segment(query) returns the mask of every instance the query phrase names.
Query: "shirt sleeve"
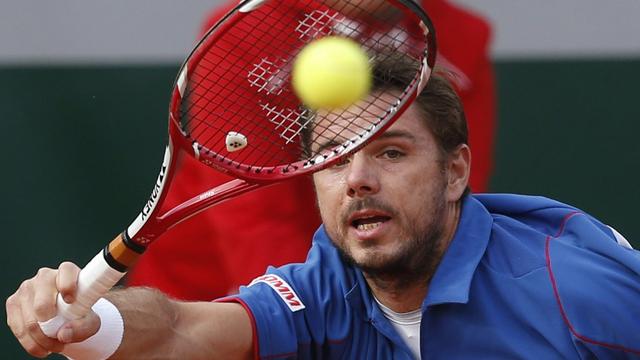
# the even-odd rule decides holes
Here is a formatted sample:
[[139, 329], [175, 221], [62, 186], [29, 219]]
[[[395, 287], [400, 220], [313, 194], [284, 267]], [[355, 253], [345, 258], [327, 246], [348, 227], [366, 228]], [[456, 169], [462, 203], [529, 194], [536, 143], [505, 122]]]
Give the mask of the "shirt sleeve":
[[254, 345], [260, 358], [284, 358], [297, 354], [298, 342], [298, 334], [301, 329], [297, 329], [295, 325], [295, 318], [302, 315], [301, 311], [304, 311], [304, 305], [295, 308], [287, 305], [291, 302], [303, 304], [289, 283], [276, 274], [271, 273], [257, 278], [262, 280], [255, 281], [249, 286], [241, 288], [240, 293], [235, 298], [243, 303], [253, 319], [255, 324]]
[[346, 340], [351, 336], [353, 323], [359, 314], [344, 297], [358, 286], [352, 269], [344, 267], [336, 250], [326, 244], [315, 242], [305, 263], [288, 265], [277, 268], [270, 267], [265, 274], [256, 278], [247, 286], [242, 287], [239, 294], [222, 300], [239, 302], [247, 309], [254, 324], [254, 346], [257, 350], [257, 357], [262, 358], [277, 359], [294, 357], [301, 358], [334, 358], [342, 356], [348, 344]]

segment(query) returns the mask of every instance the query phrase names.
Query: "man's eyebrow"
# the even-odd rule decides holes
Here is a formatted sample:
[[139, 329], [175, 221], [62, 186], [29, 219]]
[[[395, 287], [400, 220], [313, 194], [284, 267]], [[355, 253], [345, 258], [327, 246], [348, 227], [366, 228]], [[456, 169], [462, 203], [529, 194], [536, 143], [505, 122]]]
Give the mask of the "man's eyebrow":
[[417, 140], [416, 136], [410, 132], [409, 132], [405, 130], [387, 130], [376, 138], [376, 139], [373, 140], [383, 139], [400, 138], [404, 138], [412, 142], [416, 142]]
[[[373, 141], [378, 140], [386, 139], [403, 138], [415, 143], [417, 139], [413, 134], [407, 131], [403, 130], [388, 130], [383, 133], [374, 139]], [[320, 145], [316, 151], [316, 153], [320, 153], [323, 151], [343, 144], [344, 143], [335, 138], [328, 140]]]

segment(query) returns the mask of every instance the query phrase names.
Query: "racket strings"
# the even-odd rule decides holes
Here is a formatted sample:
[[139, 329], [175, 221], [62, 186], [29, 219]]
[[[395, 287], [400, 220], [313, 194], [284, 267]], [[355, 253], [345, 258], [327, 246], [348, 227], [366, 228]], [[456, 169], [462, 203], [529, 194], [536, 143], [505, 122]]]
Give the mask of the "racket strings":
[[[393, 104], [397, 103], [401, 100], [400, 96], [390, 101], [386, 98], [375, 96], [356, 111], [344, 111], [338, 114], [333, 113], [321, 115], [321, 119], [306, 120], [314, 123], [313, 134], [313, 141], [306, 145], [305, 156], [308, 160], [311, 166], [318, 160], [318, 156], [322, 157], [321, 161], [325, 161], [328, 157], [336, 155], [349, 146], [357, 144], [372, 131], [383, 121], [384, 117], [390, 110]], [[330, 151], [326, 151], [328, 147], [327, 143], [334, 146]], [[337, 122], [344, 122], [346, 119], [350, 119], [346, 124]], [[314, 116], [318, 116], [317, 112]]]
[[[352, 144], [359, 144], [384, 121], [402, 99], [404, 93], [390, 102], [371, 95], [364, 104], [341, 110], [335, 109], [322, 118], [353, 119], [319, 126], [317, 122], [317, 114], [304, 107], [292, 92], [290, 85], [291, 66], [296, 53], [306, 44], [320, 37], [331, 35], [347, 36], [356, 39], [371, 56], [371, 62], [379, 61], [381, 52], [398, 51], [417, 54], [418, 59], [424, 49], [412, 46], [426, 41], [401, 26], [389, 31], [385, 28], [397, 24], [387, 24], [388, 19], [381, 18], [376, 20], [384, 25], [377, 29], [364, 26], [361, 22], [348, 18], [345, 14], [372, 12], [391, 6], [389, 2], [373, 0], [378, 5], [365, 7], [352, 1], [342, 8], [329, 8], [325, 5], [334, 5], [342, 0], [327, 0], [326, 4], [316, 1], [303, 2], [269, 1], [247, 14], [221, 35], [213, 33], [215, 41], [196, 62], [190, 63], [189, 74], [186, 90], [179, 105], [179, 121], [182, 129], [199, 148], [220, 162], [258, 172], [264, 169], [271, 171], [278, 166], [284, 172], [315, 163], [318, 155], [328, 158], [337, 154]], [[240, 150], [231, 151], [227, 145], [231, 133], [247, 140]], [[314, 142], [310, 149], [323, 149], [320, 152], [306, 148], [302, 141], [304, 134], [313, 128]], [[322, 144], [340, 144], [336, 148], [326, 152]], [[375, 78], [374, 82], [383, 83], [387, 80]], [[300, 159], [306, 160], [301, 166]]]
[[[409, 89], [416, 78], [410, 79], [396, 79], [391, 75], [383, 72], [374, 74], [375, 86], [379, 88], [392, 88], [397, 90], [398, 96], [391, 98], [381, 96], [375, 93], [371, 94], [368, 101], [354, 109], [345, 110], [341, 113], [325, 114], [321, 121], [314, 119], [316, 124], [313, 130], [314, 141], [306, 145], [304, 152], [307, 162], [312, 165], [319, 160], [318, 156], [322, 155], [320, 161], [325, 161], [328, 157], [337, 155], [350, 146], [360, 143], [365, 138], [388, 116], [392, 113], [401, 101], [406, 98]], [[406, 41], [406, 37], [402, 34], [400, 38], [394, 37], [392, 33], [387, 38], [394, 41], [384, 41], [384, 46], [377, 46], [377, 50], [372, 52], [375, 56], [370, 59], [371, 63], [385, 63], [385, 69], [393, 69], [395, 63], [399, 66], [406, 66], [407, 55], [398, 55], [397, 51], [389, 50], [387, 44], [395, 44], [394, 50], [401, 39], [403, 45]], [[335, 127], [335, 121], [326, 121], [332, 116], [337, 119], [353, 119], [344, 126]], [[336, 145], [330, 152], [325, 151], [327, 143]], [[413, 65], [418, 69], [415, 61]], [[394, 34], [401, 34], [399, 31]]]
[[[225, 96], [218, 94], [213, 87], [204, 88], [204, 94], [214, 94], [200, 98], [207, 101], [201, 106], [191, 106], [192, 109], [199, 109], [195, 112], [188, 108], [182, 111], [189, 120], [184, 126], [188, 127], [192, 137], [197, 138], [204, 144], [211, 144], [216, 134], [205, 129], [198, 133], [199, 128], [207, 122], [202, 120], [201, 110], [206, 112], [210, 104], [216, 104], [227, 97], [232, 97], [238, 102], [255, 100], [255, 94], [247, 91], [242, 80], [243, 74], [235, 72], [233, 67], [229, 72], [233, 72], [230, 81], [224, 84], [214, 84], [225, 89]], [[257, 118], [260, 114], [256, 112], [246, 112], [242, 107], [232, 106], [230, 111], [226, 111], [227, 118], [235, 119], [250, 116], [250, 121], [244, 120], [241, 125], [244, 132], [254, 135], [265, 141], [269, 140], [267, 136], [269, 128]], [[244, 44], [242, 38], [232, 34], [225, 39], [225, 43], [236, 43], [223, 52], [221, 56], [215, 58], [205, 57], [199, 64], [199, 72], [204, 79], [210, 77], [210, 73], [219, 67], [221, 61], [229, 54], [245, 51], [238, 46]], [[257, 51], [265, 54], [278, 53], [272, 49], [268, 52], [266, 47], [272, 45], [266, 37], [272, 35], [264, 28], [256, 27], [251, 29], [253, 35], [261, 38], [260, 44], [264, 44], [262, 48], [258, 48]], [[254, 70], [248, 72], [248, 82], [254, 85], [259, 80], [268, 85], [277, 74], [272, 74], [269, 78], [265, 77], [268, 72], [265, 68], [262, 75]], [[262, 57], [262, 63], [253, 64], [254, 69], [264, 68], [265, 64], [273, 68], [274, 63]], [[260, 13], [256, 12], [257, 16], [257, 22], [263, 23], [270, 15], [264, 12]], [[229, 125], [222, 122], [213, 122], [218, 131], [223, 131], [223, 125]], [[250, 31], [238, 24], [236, 32], [244, 34]], [[216, 48], [210, 53], [216, 53], [225, 48], [223, 43], [220, 48]], [[256, 89], [258, 93], [265, 89], [265, 84]], [[203, 139], [203, 133], [210, 133], [209, 137]], [[190, 125], [193, 119], [197, 120], [195, 125]], [[284, 53], [289, 49], [284, 49], [279, 53]], [[267, 93], [274, 93], [273, 88]], [[199, 101], [191, 101], [193, 105]], [[241, 157], [240, 162], [246, 162]], [[267, 108], [263, 103], [262, 108]], [[194, 89], [198, 86], [197, 81]], [[248, 23], [244, 22], [245, 27]], [[278, 86], [276, 83], [271, 85]]]
[[[253, 32], [261, 37], [266, 39], [267, 34], [259, 27], [251, 28], [249, 23], [243, 22], [239, 22], [233, 31], [227, 31], [212, 48], [208, 50], [205, 56], [203, 56], [198, 64], [198, 71], [191, 72], [198, 78], [192, 78], [190, 84], [192, 89], [196, 89], [200, 91], [199, 96], [210, 96], [209, 102], [213, 102], [222, 97], [217, 93], [212, 91], [214, 86], [218, 86], [235, 93], [236, 96], [241, 96], [245, 91], [234, 91], [241, 88], [242, 83], [238, 81], [238, 70], [242, 69], [233, 66], [221, 67], [221, 64], [229, 65], [242, 61], [246, 51], [241, 46], [245, 45], [243, 35]], [[186, 122], [187, 126], [194, 119], [199, 119], [198, 113], [186, 114], [190, 115]], [[268, 14], [262, 14], [263, 15], [255, 20], [262, 23]], [[209, 86], [203, 87], [202, 80], [208, 80]], [[217, 70], [221, 70], [221, 73], [214, 76], [210, 75]], [[221, 86], [221, 80], [225, 80], [223, 84]], [[261, 13], [255, 13], [259, 16]], [[269, 42], [261, 42], [264, 44]]]

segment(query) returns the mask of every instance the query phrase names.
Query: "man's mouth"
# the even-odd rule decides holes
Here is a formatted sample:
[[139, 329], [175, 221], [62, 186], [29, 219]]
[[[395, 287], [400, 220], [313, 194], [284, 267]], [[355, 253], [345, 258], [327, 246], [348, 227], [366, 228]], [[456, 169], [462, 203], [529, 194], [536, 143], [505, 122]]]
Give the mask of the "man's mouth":
[[379, 227], [383, 223], [391, 219], [388, 215], [367, 215], [363, 214], [359, 216], [352, 216], [352, 220], [350, 221], [350, 225], [358, 230], [363, 231], [368, 231], [373, 230]]

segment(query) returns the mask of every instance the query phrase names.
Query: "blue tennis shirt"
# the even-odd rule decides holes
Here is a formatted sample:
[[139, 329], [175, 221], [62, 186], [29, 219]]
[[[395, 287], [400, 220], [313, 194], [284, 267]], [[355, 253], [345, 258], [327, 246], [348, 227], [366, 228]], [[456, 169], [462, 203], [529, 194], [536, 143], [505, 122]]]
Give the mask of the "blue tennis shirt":
[[[420, 337], [422, 359], [617, 359], [640, 358], [640, 252], [621, 246], [611, 228], [573, 207], [542, 197], [485, 194], [467, 196], [463, 203], [461, 219], [453, 239], [430, 283], [428, 294], [423, 303]], [[411, 352], [376, 304], [360, 271], [343, 263], [322, 226], [316, 233], [306, 263], [267, 269], [267, 274], [255, 280], [230, 301], [238, 301], [246, 307], [254, 322], [257, 356], [266, 359], [412, 359]]]

